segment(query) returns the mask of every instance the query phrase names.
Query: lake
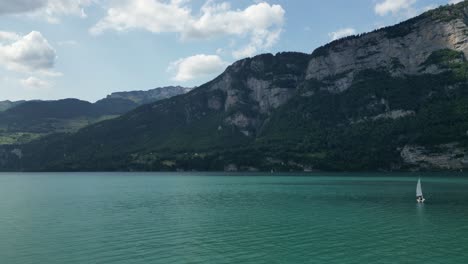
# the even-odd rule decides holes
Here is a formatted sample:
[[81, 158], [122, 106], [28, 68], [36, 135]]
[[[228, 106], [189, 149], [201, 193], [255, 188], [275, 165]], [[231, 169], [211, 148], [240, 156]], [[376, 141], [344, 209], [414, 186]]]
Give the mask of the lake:
[[422, 174], [422, 185], [427, 201], [423, 206], [415, 203], [415, 190], [418, 174], [346, 174], [280, 175], [177, 173], [1, 173], [0, 177], [0, 263], [13, 264], [45, 263], [49, 264], [108, 263], [327, 263], [468, 263], [468, 177], [455, 174]]

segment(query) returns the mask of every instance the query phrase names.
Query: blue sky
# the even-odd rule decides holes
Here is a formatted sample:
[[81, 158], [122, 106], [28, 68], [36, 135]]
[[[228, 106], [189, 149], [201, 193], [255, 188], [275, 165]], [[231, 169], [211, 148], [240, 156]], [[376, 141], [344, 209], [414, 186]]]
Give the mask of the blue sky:
[[457, 0], [305, 0], [272, 0], [264, 1], [242, 0], [230, 1], [212, 0], [0, 0], [0, 100], [77, 98], [94, 101], [116, 91], [144, 90], [167, 85], [197, 86], [211, 79], [223, 71], [227, 65], [239, 59], [266, 52], [293, 51], [310, 52], [333, 39], [352, 34], [365, 32], [401, 21], [427, 10]]

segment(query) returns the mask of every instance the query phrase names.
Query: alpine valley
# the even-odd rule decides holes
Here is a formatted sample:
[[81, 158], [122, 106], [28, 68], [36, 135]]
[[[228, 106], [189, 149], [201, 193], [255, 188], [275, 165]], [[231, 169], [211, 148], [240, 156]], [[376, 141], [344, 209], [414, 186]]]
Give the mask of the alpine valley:
[[104, 120], [114, 118], [136, 108], [141, 105], [168, 98], [188, 92], [191, 89], [178, 86], [174, 87], [171, 86], [152, 89], [147, 91], [116, 92], [109, 95], [105, 98], [93, 103], [76, 99], [69, 99], [46, 101], [35, 100], [29, 101], [0, 101], [0, 145], [25, 143], [41, 137], [47, 135], [60, 132], [74, 132], [88, 125]]
[[215, 79], [184, 94], [144, 105], [118, 117], [89, 125], [76, 131], [52, 134], [26, 143], [3, 145], [0, 151], [0, 170], [49, 171], [119, 171], [138, 170], [144, 171], [165, 170], [235, 171], [388, 170], [459, 170], [468, 167], [466, 152], [468, 148], [468, 1], [457, 4], [444, 6], [424, 13], [400, 24], [357, 36], [347, 37], [330, 43], [308, 54], [289, 52], [262, 55], [237, 61]]

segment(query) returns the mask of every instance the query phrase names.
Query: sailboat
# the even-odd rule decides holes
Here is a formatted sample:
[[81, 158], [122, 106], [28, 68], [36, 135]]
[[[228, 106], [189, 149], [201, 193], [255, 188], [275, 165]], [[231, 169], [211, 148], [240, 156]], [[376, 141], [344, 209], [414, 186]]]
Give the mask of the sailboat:
[[416, 201], [419, 203], [424, 203], [425, 199], [424, 199], [422, 191], [421, 182], [421, 181], [419, 177], [416, 188], [416, 197], [417, 197]]

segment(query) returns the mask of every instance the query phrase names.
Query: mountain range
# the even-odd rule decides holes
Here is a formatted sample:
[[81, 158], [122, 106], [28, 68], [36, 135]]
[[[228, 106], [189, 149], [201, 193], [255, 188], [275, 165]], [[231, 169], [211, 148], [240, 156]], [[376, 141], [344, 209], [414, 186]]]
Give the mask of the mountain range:
[[60, 132], [73, 132], [88, 125], [104, 120], [114, 118], [146, 103], [154, 102], [165, 99], [188, 92], [191, 89], [178, 86], [165, 87], [157, 88], [146, 91], [136, 91], [112, 93], [105, 98], [93, 103], [76, 99], [68, 99], [48, 101], [33, 100], [29, 101], [4, 101], [0, 102], [0, 145], [9, 144], [25, 143], [49, 134]]
[[24, 100], [18, 101], [14, 101], [6, 100], [4, 101], [0, 101], [0, 112], [2, 112], [11, 108], [25, 102]]
[[466, 152], [468, 148], [468, 1], [459, 4], [443, 6], [396, 25], [371, 32], [334, 41], [307, 54], [294, 52], [260, 55], [235, 62], [215, 79], [182, 95], [143, 105], [119, 117], [92, 124], [72, 133], [53, 134], [25, 144], [7, 145], [0, 148], [0, 168], [7, 170], [47, 171], [178, 170], [270, 171], [355, 170], [458, 170], [468, 167]]

